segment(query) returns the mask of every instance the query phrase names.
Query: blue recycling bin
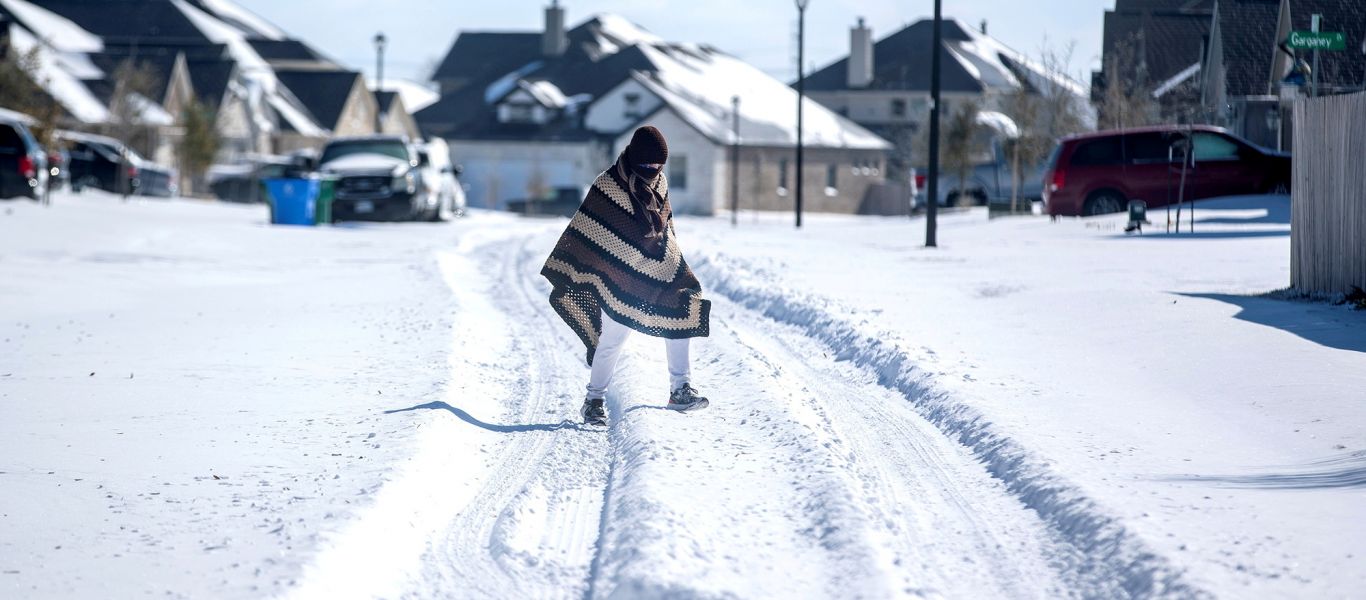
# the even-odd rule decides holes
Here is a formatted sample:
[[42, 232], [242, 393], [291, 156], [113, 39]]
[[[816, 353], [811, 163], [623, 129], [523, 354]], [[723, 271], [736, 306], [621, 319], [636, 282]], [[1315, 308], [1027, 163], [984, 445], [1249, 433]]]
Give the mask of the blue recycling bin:
[[315, 224], [316, 203], [320, 190], [320, 180], [316, 178], [305, 179], [301, 178], [270, 178], [263, 181], [271, 207], [271, 223], [279, 225], [292, 225], [311, 226]]

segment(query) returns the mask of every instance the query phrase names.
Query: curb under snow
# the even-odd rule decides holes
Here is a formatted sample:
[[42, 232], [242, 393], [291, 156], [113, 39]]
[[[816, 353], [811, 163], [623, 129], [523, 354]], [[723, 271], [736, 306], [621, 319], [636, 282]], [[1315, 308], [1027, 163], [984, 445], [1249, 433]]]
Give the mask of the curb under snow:
[[1094, 572], [1085, 574], [1087, 579], [1112, 582], [1114, 595], [1132, 597], [1205, 597], [1209, 594], [1184, 581], [1180, 573], [1086, 494], [1052, 470], [1046, 462], [1003, 433], [978, 410], [939, 388], [931, 375], [919, 367], [895, 339], [882, 338], [848, 315], [853, 313], [828, 300], [775, 285], [774, 277], [746, 267], [741, 261], [710, 253], [698, 256], [693, 265], [710, 290], [778, 322], [794, 326], [832, 349], [839, 358], [876, 373], [879, 383], [904, 395], [924, 418], [968, 448], [1005, 487], [1086, 559], [1081, 569]]

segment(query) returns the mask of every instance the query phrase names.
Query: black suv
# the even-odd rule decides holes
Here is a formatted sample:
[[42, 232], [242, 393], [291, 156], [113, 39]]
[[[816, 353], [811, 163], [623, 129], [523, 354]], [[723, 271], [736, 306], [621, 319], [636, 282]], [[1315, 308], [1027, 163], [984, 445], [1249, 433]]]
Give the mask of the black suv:
[[337, 220], [414, 220], [430, 218], [438, 209], [439, 196], [423, 178], [419, 153], [405, 136], [363, 136], [332, 139], [324, 148], [317, 163], [322, 174], [337, 177], [332, 217]]
[[9, 198], [21, 196], [38, 199], [47, 184], [48, 172], [46, 154], [21, 119], [0, 115], [0, 198]]
[[79, 192], [87, 188], [101, 189], [116, 194], [133, 194], [168, 197], [175, 194], [174, 175], [172, 170], [147, 160], [118, 140], [110, 137], [72, 132], [61, 132], [60, 135], [68, 147], [68, 175], [72, 191]]

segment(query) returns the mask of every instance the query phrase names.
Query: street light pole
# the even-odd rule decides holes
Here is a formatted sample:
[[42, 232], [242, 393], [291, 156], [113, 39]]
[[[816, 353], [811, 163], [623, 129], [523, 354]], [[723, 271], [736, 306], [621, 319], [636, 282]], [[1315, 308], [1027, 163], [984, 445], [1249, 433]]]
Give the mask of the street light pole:
[[[377, 73], [376, 96], [378, 100], [378, 94], [383, 91], [383, 54], [386, 43], [386, 38], [383, 32], [378, 32], [373, 39], [376, 49]], [[376, 107], [375, 122], [375, 130], [377, 134], [382, 133], [382, 116], [380, 108], [377, 101]]]
[[942, 17], [941, 0], [935, 0], [931, 55], [931, 101], [927, 180], [927, 190], [926, 247], [936, 247], [939, 164], [940, 112], [940, 66]]
[[739, 155], [740, 151], [740, 97], [736, 95], [732, 97], [733, 117], [733, 136], [731, 168], [732, 223], [733, 227], [738, 225], [738, 198], [739, 190], [738, 172], [740, 165]]
[[797, 88], [798, 94], [796, 156], [795, 223], [797, 228], [801, 228], [802, 214], [804, 162], [803, 157], [803, 119], [804, 85], [804, 13], [810, 0], [795, 0], [796, 6], [799, 12], [798, 35], [798, 71]]

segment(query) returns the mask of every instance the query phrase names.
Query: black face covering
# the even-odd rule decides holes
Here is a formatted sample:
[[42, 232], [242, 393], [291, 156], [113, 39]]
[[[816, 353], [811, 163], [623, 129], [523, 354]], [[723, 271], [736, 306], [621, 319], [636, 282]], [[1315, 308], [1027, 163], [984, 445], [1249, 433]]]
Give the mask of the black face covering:
[[632, 164], [630, 167], [633, 172], [638, 176], [648, 181], [652, 181], [659, 173], [661, 169], [641, 164]]

